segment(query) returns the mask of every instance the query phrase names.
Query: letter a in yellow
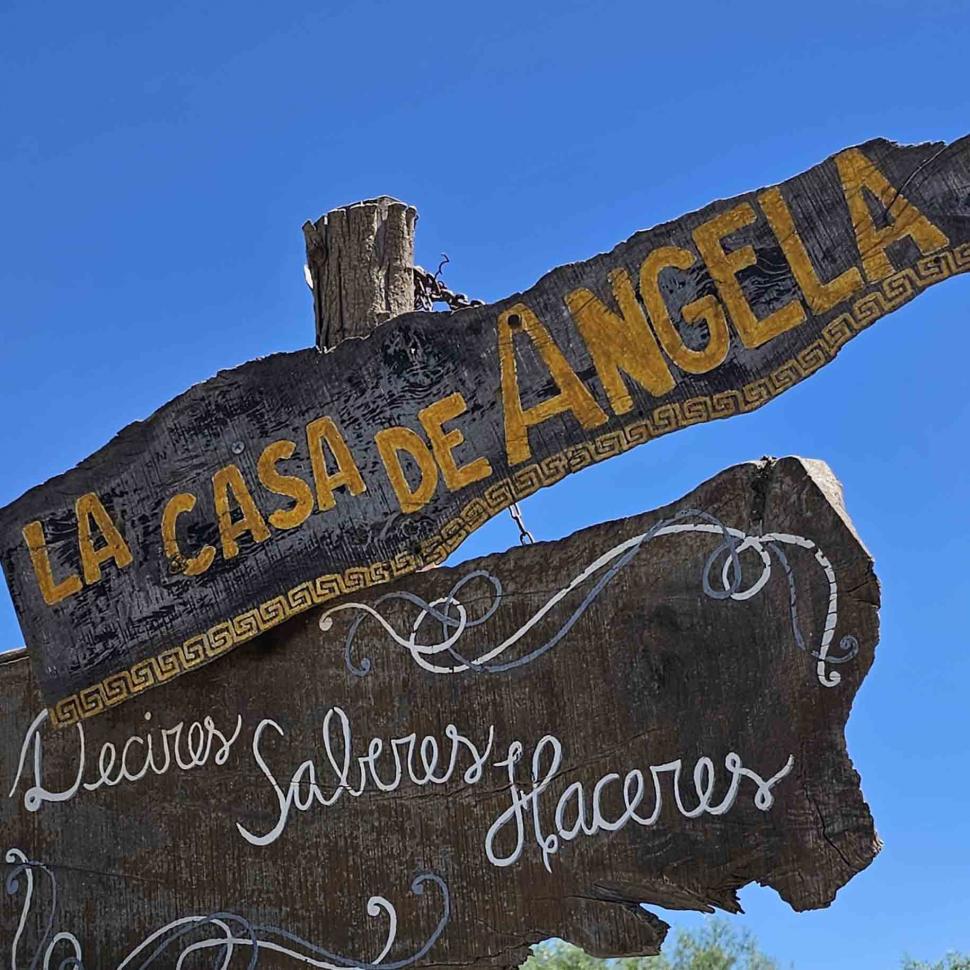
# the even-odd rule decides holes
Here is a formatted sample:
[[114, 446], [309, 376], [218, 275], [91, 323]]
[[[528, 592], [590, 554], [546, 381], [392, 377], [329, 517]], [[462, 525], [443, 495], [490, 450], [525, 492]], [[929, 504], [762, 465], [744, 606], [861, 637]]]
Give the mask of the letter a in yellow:
[[[510, 466], [529, 460], [531, 452], [528, 436], [529, 427], [539, 424], [560, 413], [571, 412], [585, 430], [605, 423], [608, 418], [566, 359], [548, 331], [525, 304], [517, 304], [498, 317], [498, 342], [507, 454]], [[514, 342], [514, 330], [527, 335], [559, 390], [558, 393], [529, 408], [523, 408], [519, 390]]]
[[[269, 538], [270, 532], [254, 500], [238, 467], [232, 463], [214, 472], [212, 478], [214, 501], [224, 558], [229, 559], [234, 558], [239, 552], [238, 539], [247, 532], [251, 535], [254, 541], [260, 543]], [[234, 522], [230, 502], [230, 495], [242, 513], [242, 517]]]
[[[75, 508], [78, 525], [78, 541], [85, 584], [90, 585], [102, 579], [101, 563], [112, 559], [119, 569], [128, 566], [132, 561], [132, 554], [122, 535], [113, 522], [96, 493], [90, 492], [76, 499]], [[95, 530], [100, 533], [105, 543], [96, 549], [94, 545]]]
[[[902, 194], [858, 148], [844, 151], [835, 157], [865, 273], [870, 282], [876, 282], [890, 276], [896, 270], [885, 252], [890, 245], [909, 236], [923, 255], [927, 254], [949, 245], [948, 237], [907, 200]], [[886, 208], [888, 226], [876, 228], [868, 203], [863, 192], [865, 188]]]

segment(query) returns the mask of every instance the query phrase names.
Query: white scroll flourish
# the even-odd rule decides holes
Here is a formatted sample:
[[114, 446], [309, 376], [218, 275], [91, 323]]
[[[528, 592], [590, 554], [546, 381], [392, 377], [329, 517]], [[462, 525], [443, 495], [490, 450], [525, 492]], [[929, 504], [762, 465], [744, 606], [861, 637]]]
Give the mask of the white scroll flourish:
[[[417, 951], [403, 958], [385, 962], [397, 939], [398, 922], [396, 909], [386, 897], [374, 895], [367, 902], [367, 915], [372, 918], [384, 915], [389, 922], [385, 942], [373, 961], [361, 961], [329, 951], [279, 927], [257, 925], [236, 913], [217, 913], [206, 916], [190, 916], [172, 921], [149, 935], [117, 965], [116, 970], [147, 970], [164, 958], [166, 967], [177, 954], [174, 970], [182, 970], [190, 954], [205, 950], [216, 950], [215, 970], [227, 970], [237, 950], [248, 953], [247, 970], [258, 970], [260, 951], [270, 951], [286, 956], [303, 965], [330, 970], [401, 970], [421, 960], [434, 946], [450, 920], [450, 893], [443, 879], [434, 873], [423, 873], [414, 877], [410, 889], [420, 896], [429, 884], [436, 886], [442, 897], [442, 913], [433, 932]], [[57, 882], [53, 870], [42, 863], [30, 861], [20, 849], [10, 848], [4, 857], [9, 869], [4, 883], [8, 895], [17, 895], [23, 879], [25, 891], [21, 914], [10, 951], [10, 970], [20, 970], [19, 960], [24, 932], [35, 894], [35, 871], [45, 875], [50, 890], [50, 911], [45, 930], [29, 963], [30, 969], [84, 970], [81, 943], [72, 933], [64, 932], [52, 933], [57, 910]]]
[[[818, 682], [830, 688], [840, 684], [841, 673], [828, 667], [850, 661], [859, 653], [856, 637], [846, 634], [839, 642], [839, 653], [831, 653], [838, 620], [838, 581], [830, 561], [812, 539], [785, 533], [751, 534], [726, 526], [711, 514], [689, 508], [620, 543], [596, 558], [544, 603], [514, 633], [472, 658], [462, 655], [457, 646], [468, 630], [483, 625], [493, 616], [502, 601], [503, 589], [498, 577], [480, 569], [465, 574], [446, 595], [429, 602], [407, 591], [385, 594], [370, 604], [355, 601], [342, 603], [324, 610], [318, 622], [323, 633], [332, 630], [334, 615], [347, 611], [357, 613], [345, 640], [345, 657], [349, 671], [361, 677], [371, 670], [371, 659], [353, 660], [353, 648], [362, 622], [369, 618], [377, 622], [395, 644], [406, 650], [420, 667], [434, 674], [499, 673], [530, 663], [557, 645], [615, 576], [647, 545], [661, 538], [689, 534], [709, 534], [720, 539], [703, 564], [702, 591], [712, 599], [749, 600], [767, 587], [777, 561], [788, 585], [791, 628], [796, 646], [815, 658]], [[792, 547], [810, 552], [824, 574], [829, 588], [827, 610], [816, 648], [809, 647], [802, 634], [796, 580], [785, 549]], [[526, 640], [530, 632], [576, 590], [586, 592], [580, 603], [566, 616], [553, 636], [514, 659], [495, 662], [513, 647]], [[418, 612], [407, 635], [400, 634], [378, 607], [390, 602], [406, 602], [416, 607]], [[472, 619], [459, 594], [473, 583], [479, 599], [484, 584], [490, 604], [483, 614]], [[743, 564], [753, 557], [761, 568], [751, 582], [746, 582]], [[418, 639], [425, 625], [439, 628], [439, 638], [424, 642]], [[428, 659], [445, 653], [451, 662], [445, 665]]]

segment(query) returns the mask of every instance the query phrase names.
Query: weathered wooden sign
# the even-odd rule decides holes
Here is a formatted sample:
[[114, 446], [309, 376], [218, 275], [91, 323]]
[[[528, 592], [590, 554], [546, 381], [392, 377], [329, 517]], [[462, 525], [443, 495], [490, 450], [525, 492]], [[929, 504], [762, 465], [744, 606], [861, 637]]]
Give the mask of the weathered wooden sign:
[[879, 139], [847, 150], [779, 186], [725, 200], [629, 239], [608, 254], [554, 270], [523, 295], [450, 314], [411, 313], [321, 356], [315, 349], [271, 356], [219, 374], [126, 430], [75, 469], [33, 489], [0, 513], [0, 554], [44, 697], [56, 724], [74, 723], [221, 655], [304, 609], [441, 561], [472, 531], [510, 503], [581, 468], [678, 428], [755, 409], [830, 361], [845, 342], [934, 283], [970, 269], [970, 141], [903, 147]]
[[291, 967], [515, 967], [537, 940], [559, 935], [600, 956], [656, 952], [667, 928], [638, 902], [673, 908], [738, 910], [736, 890], [753, 880], [773, 888], [796, 909], [820, 908], [878, 852], [878, 841], [842, 736], [853, 698], [874, 657], [879, 591], [871, 560], [848, 523], [837, 483], [823, 464], [787, 458], [733, 467], [663, 510], [589, 529], [561, 542], [523, 547], [453, 568], [432, 570], [334, 600], [241, 649], [235, 663], [215, 665], [94, 719], [56, 732], [26, 661], [0, 665], [0, 817], [8, 894], [0, 900], [0, 936], [12, 950], [12, 970], [74, 958], [103, 969]]

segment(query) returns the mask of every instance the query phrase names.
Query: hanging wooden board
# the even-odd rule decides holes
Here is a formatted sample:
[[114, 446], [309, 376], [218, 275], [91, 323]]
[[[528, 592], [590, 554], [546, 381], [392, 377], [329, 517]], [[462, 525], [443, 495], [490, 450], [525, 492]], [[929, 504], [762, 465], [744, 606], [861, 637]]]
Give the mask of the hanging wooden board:
[[511, 968], [543, 937], [564, 937], [601, 956], [657, 952], [667, 926], [637, 904], [738, 911], [737, 889], [752, 881], [771, 887], [797, 910], [822, 907], [875, 856], [879, 844], [844, 742], [844, 724], [876, 649], [879, 590], [872, 563], [846, 517], [838, 484], [823, 464], [791, 458], [732, 467], [667, 508], [464, 564], [421, 573], [317, 607], [240, 650], [235, 663], [215, 665], [98, 717], [55, 732], [27, 662], [0, 665], [0, 821], [9, 895], [0, 899], [0, 939], [14, 939], [13, 970], [82, 955], [88, 968], [296, 968], [306, 956], [332, 966]]
[[131, 426], [75, 469], [30, 491], [0, 513], [0, 554], [40, 687], [58, 725], [88, 717], [236, 647], [302, 610], [441, 561], [471, 532], [510, 503], [587, 466], [681, 427], [754, 410], [829, 362], [845, 342], [934, 283], [970, 269], [970, 136], [952, 144], [903, 147], [879, 139], [845, 151], [779, 186], [729, 199], [632, 237], [609, 253], [554, 270], [523, 295], [449, 314], [414, 313], [395, 318], [364, 340], [348, 340], [326, 355], [311, 349], [254, 360], [191, 389], [145, 421]]

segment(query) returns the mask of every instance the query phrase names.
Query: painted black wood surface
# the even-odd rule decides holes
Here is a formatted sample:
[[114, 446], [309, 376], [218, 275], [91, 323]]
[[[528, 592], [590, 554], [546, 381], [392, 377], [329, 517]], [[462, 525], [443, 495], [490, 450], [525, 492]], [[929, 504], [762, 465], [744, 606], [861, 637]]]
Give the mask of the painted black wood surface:
[[395, 318], [364, 340], [349, 340], [327, 354], [311, 350], [278, 354], [220, 373], [126, 430], [76, 468], [35, 488], [0, 512], [0, 554], [40, 687], [58, 724], [71, 724], [216, 658], [304, 609], [442, 561], [467, 535], [510, 503], [577, 470], [682, 427], [753, 410], [824, 366], [856, 334], [935, 283], [970, 269], [970, 137], [954, 143], [902, 147], [879, 139], [845, 151], [774, 189], [745, 194], [635, 235], [609, 253], [554, 270], [527, 291], [494, 304], [446, 314], [414, 313]]
[[[239, 650], [234, 663], [214, 664], [88, 721], [54, 731], [27, 660], [0, 664], [0, 827], [7, 892], [0, 895], [0, 935], [14, 970], [80, 956], [88, 970], [247, 967], [263, 970], [303, 967], [308, 956], [335, 967], [371, 965], [385, 951], [382, 965], [499, 968], [519, 965], [533, 942], [558, 935], [601, 955], [657, 952], [667, 926], [638, 902], [673, 908], [737, 910], [737, 889], [753, 880], [773, 888], [796, 909], [822, 908], [879, 850], [873, 823], [845, 748], [844, 727], [856, 693], [874, 658], [879, 592], [872, 563], [846, 517], [838, 484], [824, 464], [791, 458], [730, 468], [667, 508], [588, 529], [570, 537], [411, 576], [316, 607]], [[235, 940], [229, 964], [218, 946]]]

